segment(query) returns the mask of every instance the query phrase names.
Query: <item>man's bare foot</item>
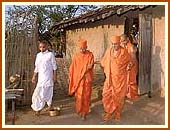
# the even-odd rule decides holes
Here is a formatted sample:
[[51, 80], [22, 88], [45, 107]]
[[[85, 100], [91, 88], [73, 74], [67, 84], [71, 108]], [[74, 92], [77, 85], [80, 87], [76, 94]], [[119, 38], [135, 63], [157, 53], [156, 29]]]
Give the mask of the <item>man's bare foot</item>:
[[44, 112], [48, 111], [53, 107], [49, 106], [43, 109]]
[[40, 111], [35, 111], [35, 115], [38, 116], [40, 115]]
[[128, 99], [126, 99], [125, 102], [128, 103], [132, 105], [133, 103], [133, 101]]
[[108, 121], [111, 120], [112, 116], [110, 113], [106, 113], [104, 116], [104, 121]]
[[81, 118], [82, 120], [86, 120], [86, 115], [84, 114], [82, 114]]
[[120, 117], [120, 113], [116, 112], [115, 111], [114, 116], [115, 121], [120, 121], [121, 115]]
[[88, 113], [92, 112], [91, 111], [91, 108], [90, 106]]

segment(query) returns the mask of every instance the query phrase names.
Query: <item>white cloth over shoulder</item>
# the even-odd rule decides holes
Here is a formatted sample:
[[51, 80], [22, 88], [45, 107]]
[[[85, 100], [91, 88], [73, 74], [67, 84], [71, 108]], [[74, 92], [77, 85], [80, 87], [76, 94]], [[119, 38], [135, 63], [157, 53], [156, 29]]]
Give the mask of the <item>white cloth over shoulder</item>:
[[34, 72], [37, 73], [38, 73], [38, 81], [32, 97], [32, 104], [31, 106], [34, 111], [38, 111], [42, 109], [45, 105], [46, 101], [48, 106], [51, 105], [52, 101], [53, 93], [53, 88], [54, 84], [53, 79], [53, 71], [57, 69], [56, 62], [55, 58], [52, 52], [50, 52], [47, 50], [48, 51], [38, 53], [36, 59], [35, 64], [35, 68]]

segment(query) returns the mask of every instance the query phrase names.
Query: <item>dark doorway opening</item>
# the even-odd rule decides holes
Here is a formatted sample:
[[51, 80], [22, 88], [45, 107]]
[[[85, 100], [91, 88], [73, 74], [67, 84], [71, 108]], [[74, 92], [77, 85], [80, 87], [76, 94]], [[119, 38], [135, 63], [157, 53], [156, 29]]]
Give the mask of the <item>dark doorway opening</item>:
[[[124, 34], [126, 34], [129, 38], [132, 44], [136, 47], [137, 51], [136, 52], [136, 57], [139, 64], [139, 19], [138, 17], [136, 18], [137, 17], [133, 18], [129, 18], [126, 16], [123, 18], [125, 19], [124, 26], [125, 24], [124, 29]], [[136, 78], [137, 80], [137, 86], [139, 82], [139, 71], [138, 69], [138, 73]], [[137, 67], [139, 68], [139, 66]]]

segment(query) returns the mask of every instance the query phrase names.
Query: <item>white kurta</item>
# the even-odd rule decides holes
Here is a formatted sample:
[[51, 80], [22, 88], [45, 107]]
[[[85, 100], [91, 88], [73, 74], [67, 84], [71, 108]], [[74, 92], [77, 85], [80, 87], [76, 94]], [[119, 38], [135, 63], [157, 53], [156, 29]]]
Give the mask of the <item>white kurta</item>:
[[56, 62], [55, 58], [52, 52], [50, 52], [47, 50], [48, 51], [38, 53], [36, 59], [35, 64], [35, 68], [34, 72], [37, 73], [38, 73], [38, 80], [37, 85], [34, 91], [32, 98], [32, 104], [31, 106], [34, 111], [38, 111], [42, 109], [45, 105], [46, 102], [48, 106], [51, 105], [52, 101], [53, 93], [53, 88], [54, 84], [53, 79], [53, 70], [55, 70], [57, 69]]

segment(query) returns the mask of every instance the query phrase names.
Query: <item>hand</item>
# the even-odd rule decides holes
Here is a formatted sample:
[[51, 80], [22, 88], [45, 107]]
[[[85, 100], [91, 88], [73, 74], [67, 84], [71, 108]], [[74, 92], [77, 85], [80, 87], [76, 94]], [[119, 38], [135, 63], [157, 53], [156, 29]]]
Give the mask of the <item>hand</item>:
[[127, 71], [130, 71], [131, 67], [132, 69], [133, 64], [130, 62], [127, 67]]
[[55, 84], [57, 81], [57, 76], [55, 75], [53, 75], [53, 80]]
[[74, 96], [74, 93], [69, 93], [68, 96], [70, 97]]
[[128, 65], [126, 69], [127, 71], [131, 71], [129, 70], [131, 69]]
[[69, 97], [72, 97], [74, 95], [72, 94], [68, 94]]
[[36, 77], [34, 75], [32, 78], [32, 83], [35, 84], [36, 82]]
[[89, 64], [87, 67], [88, 71], [89, 70], [93, 68], [93, 64]]
[[69, 77], [67, 81], [69, 85], [70, 82]]

